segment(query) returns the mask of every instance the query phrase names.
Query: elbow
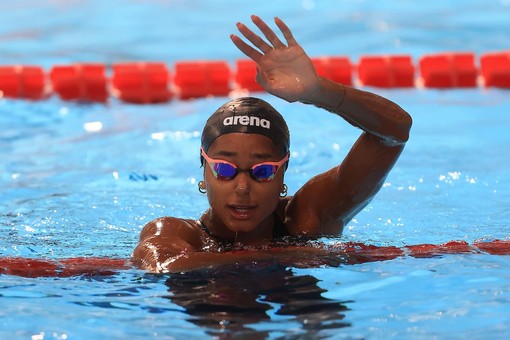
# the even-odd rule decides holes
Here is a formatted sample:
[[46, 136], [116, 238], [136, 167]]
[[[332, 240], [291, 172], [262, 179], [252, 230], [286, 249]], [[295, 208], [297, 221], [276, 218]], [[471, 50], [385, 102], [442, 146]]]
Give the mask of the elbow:
[[390, 144], [399, 145], [405, 144], [410, 138], [410, 133], [412, 125], [412, 117], [404, 111], [404, 114], [400, 116], [398, 120], [395, 125], [396, 129]]
[[411, 128], [413, 123], [412, 118], [409, 114], [406, 114], [405, 125], [403, 129], [404, 131], [404, 142], [406, 142], [409, 140]]
[[407, 115], [407, 119], [406, 120], [401, 126], [401, 132], [399, 141], [403, 144], [407, 142], [409, 140], [411, 128], [412, 126], [412, 119], [410, 115]]

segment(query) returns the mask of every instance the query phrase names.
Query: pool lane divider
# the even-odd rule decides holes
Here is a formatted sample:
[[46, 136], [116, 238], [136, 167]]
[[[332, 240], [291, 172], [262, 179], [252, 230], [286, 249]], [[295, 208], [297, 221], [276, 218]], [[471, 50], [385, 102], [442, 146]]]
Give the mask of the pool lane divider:
[[[133, 62], [113, 64], [108, 70], [106, 65], [97, 63], [81, 63], [53, 66], [47, 73], [42, 67], [36, 66], [12, 65], [0, 66], [0, 98], [16, 98], [34, 100], [44, 99], [54, 94], [66, 101], [105, 102], [111, 97], [115, 97], [125, 102], [141, 104], [161, 103], [176, 99], [184, 100], [212, 96], [228, 96], [232, 91], [263, 92], [262, 87], [255, 82], [256, 64], [249, 59], [238, 59], [233, 70], [226, 61], [207, 60], [175, 62], [173, 70], [161, 62]], [[318, 74], [349, 86], [389, 88], [420, 88], [443, 89], [473, 88], [477, 87], [510, 89], [510, 51], [483, 53], [478, 61], [473, 52], [453, 52], [425, 55], [420, 57], [416, 66], [410, 55], [361, 56], [357, 65], [345, 56], [311, 58]]]
[[[347, 264], [358, 264], [370, 262], [390, 260], [400, 257], [408, 256], [418, 258], [429, 258], [449, 254], [478, 254], [501, 255], [510, 255], [510, 240], [492, 240], [470, 244], [464, 241], [452, 241], [442, 244], [420, 244], [401, 247], [389, 246], [379, 246], [353, 242], [341, 243], [326, 246], [328, 256], [322, 260], [320, 256], [310, 259], [312, 266], [331, 265], [331, 254], [335, 254], [346, 260]], [[129, 259], [92, 257], [81, 257], [57, 259], [43, 259], [16, 257], [0, 257], [0, 274], [27, 277], [62, 277], [85, 276], [106, 276], [113, 275], [119, 271], [134, 268]], [[284, 248], [273, 248], [277, 251], [280, 249], [284, 252]]]

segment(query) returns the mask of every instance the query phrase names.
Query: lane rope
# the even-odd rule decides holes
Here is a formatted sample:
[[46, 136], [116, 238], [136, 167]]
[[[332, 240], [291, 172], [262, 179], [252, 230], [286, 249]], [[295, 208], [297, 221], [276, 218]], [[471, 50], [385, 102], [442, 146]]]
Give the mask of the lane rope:
[[[491, 241], [475, 242], [471, 244], [464, 241], [452, 241], [441, 244], [420, 244], [401, 247], [391, 246], [379, 246], [353, 242], [341, 243], [326, 246], [328, 251], [328, 258], [320, 263], [311, 258], [315, 265], [327, 265], [331, 259], [331, 254], [336, 255], [346, 260], [350, 264], [358, 264], [370, 262], [391, 260], [400, 257], [429, 258], [449, 254], [475, 254], [510, 255], [510, 240], [493, 240]], [[62, 277], [85, 276], [108, 276], [113, 275], [122, 270], [133, 268], [128, 259], [117, 258], [81, 257], [58, 259], [43, 259], [16, 257], [0, 257], [0, 274], [27, 277]]]
[[[100, 63], [78, 63], [67, 65], [54, 65], [48, 72], [39, 66], [25, 65], [0, 65], [0, 98], [10, 98], [40, 100], [56, 95], [66, 101], [93, 102], [105, 103], [112, 97], [128, 103], [144, 104], [168, 102], [174, 99], [183, 100], [213, 96], [229, 96], [236, 92], [260, 92], [264, 90], [255, 82], [256, 64], [248, 59], [238, 59], [233, 68], [225, 61], [211, 60], [175, 62], [172, 68], [162, 62], [151, 62], [143, 61], [116, 63], [109, 67]], [[361, 56], [356, 65], [346, 56], [329, 56], [312, 58], [318, 74], [349, 86], [388, 88], [427, 88], [431, 89], [490, 88], [510, 89], [510, 50], [505, 51], [485, 53], [477, 58], [473, 52], [453, 52], [424, 55], [416, 61], [409, 55], [385, 55]]]

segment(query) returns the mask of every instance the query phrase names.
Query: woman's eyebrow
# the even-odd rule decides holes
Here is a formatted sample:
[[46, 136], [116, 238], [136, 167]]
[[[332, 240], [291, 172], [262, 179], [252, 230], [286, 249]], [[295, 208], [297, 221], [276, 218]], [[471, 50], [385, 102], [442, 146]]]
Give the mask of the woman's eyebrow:
[[237, 156], [238, 154], [237, 152], [222, 150], [221, 150], [216, 153], [217, 156], [232, 157]]
[[[274, 155], [270, 153], [261, 153], [253, 152], [255, 153], [250, 153], [250, 157], [255, 159], [264, 160], [274, 158]], [[230, 157], [234, 157], [238, 155], [239, 154], [238, 152], [223, 150], [221, 150], [216, 153], [215, 153], [217, 158], [217, 156]]]
[[274, 155], [270, 153], [252, 153], [251, 155], [252, 157], [257, 159], [264, 160], [274, 158]]

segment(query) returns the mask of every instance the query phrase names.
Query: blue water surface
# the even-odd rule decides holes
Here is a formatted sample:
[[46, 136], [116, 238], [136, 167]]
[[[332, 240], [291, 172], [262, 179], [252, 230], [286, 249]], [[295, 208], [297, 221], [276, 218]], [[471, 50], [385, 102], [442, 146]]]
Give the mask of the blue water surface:
[[[460, 254], [429, 258], [403, 257], [388, 261], [314, 268], [284, 267], [270, 262], [251, 267], [214, 268], [194, 273], [155, 276], [131, 268], [110, 276], [55, 278], [25, 278], [0, 274], [0, 338], [197, 338], [222, 337], [367, 339], [372, 338], [504, 338], [510, 334], [510, 269], [507, 256]], [[196, 190], [202, 174], [198, 157], [200, 132], [208, 115], [228, 98], [207, 98], [144, 106], [126, 104], [113, 99], [105, 105], [64, 102], [54, 97], [39, 102], [0, 98], [0, 256], [55, 259], [80, 256], [129, 257], [143, 224], [160, 215], [196, 218], [208, 207], [206, 198]], [[100, 0], [45, 1], [4, 1], [0, 13], [0, 65], [31, 64], [49, 68], [55, 64], [88, 61], [107, 63], [137, 60], [158, 60], [170, 65], [179, 60], [218, 59], [232, 63], [241, 56], [228, 38], [238, 20], [247, 21], [253, 12], [267, 19], [277, 15], [284, 19], [311, 56], [344, 55], [355, 61], [363, 54], [410, 54], [415, 60], [424, 54], [449, 51], [471, 51], [477, 54], [510, 49], [510, 3], [506, 1], [451, 1], [435, 2], [397, 1], [274, 1], [270, 4], [233, 1], [142, 1]], [[510, 144], [510, 98], [508, 90], [479, 88], [460, 90], [402, 89], [369, 89], [395, 101], [414, 116], [410, 142], [378, 195], [346, 228], [343, 236], [326, 242], [350, 241], [399, 247], [412, 244], [509, 239], [510, 201], [508, 148]], [[337, 165], [361, 133], [338, 117], [312, 107], [287, 103], [260, 93], [284, 114], [291, 130], [292, 156], [286, 180], [291, 195], [314, 175]]]

